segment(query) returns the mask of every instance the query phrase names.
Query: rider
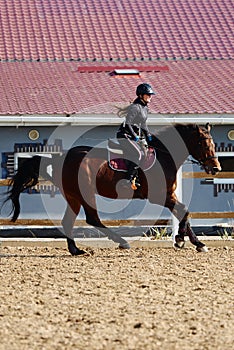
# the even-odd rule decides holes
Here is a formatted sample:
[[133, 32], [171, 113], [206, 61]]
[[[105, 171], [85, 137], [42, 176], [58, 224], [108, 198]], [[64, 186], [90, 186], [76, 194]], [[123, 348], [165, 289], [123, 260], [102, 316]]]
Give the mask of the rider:
[[[125, 117], [125, 121], [121, 124], [117, 132], [117, 137], [124, 151], [127, 165], [128, 169], [127, 178], [131, 183], [136, 180], [137, 174], [137, 169], [139, 168], [139, 164], [142, 158], [142, 153], [138, 143], [143, 136], [147, 144], [153, 139], [149, 131], [148, 127], [146, 123], [148, 116], [148, 104], [155, 93], [152, 88], [148, 83], [143, 83], [137, 86], [136, 91], [137, 98], [128, 106], [124, 108], [120, 108], [117, 114], [121, 117]], [[139, 186], [139, 184], [135, 184]]]

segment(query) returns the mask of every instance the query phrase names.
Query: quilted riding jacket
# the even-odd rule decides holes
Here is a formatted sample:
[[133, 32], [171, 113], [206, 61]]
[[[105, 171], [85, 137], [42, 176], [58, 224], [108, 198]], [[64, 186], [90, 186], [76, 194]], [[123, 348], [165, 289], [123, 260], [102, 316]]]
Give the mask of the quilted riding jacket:
[[120, 137], [134, 139], [144, 136], [147, 140], [150, 135], [150, 133], [148, 127], [146, 123], [148, 116], [148, 109], [147, 105], [143, 103], [139, 97], [135, 99], [135, 100], [127, 109], [127, 114], [124, 122], [121, 124], [119, 129], [117, 133], [117, 138], [122, 138]]

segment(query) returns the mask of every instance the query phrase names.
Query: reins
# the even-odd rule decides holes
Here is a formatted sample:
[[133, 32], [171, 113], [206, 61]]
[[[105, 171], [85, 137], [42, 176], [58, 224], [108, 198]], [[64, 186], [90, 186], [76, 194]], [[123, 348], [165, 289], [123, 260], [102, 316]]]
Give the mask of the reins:
[[[218, 159], [218, 157], [216, 156], [208, 156], [208, 157], [196, 160], [194, 159], [187, 159], [187, 163], [195, 164], [201, 166], [199, 167], [204, 167], [205, 164], [204, 163], [209, 160], [212, 159]], [[164, 150], [156, 146], [153, 146], [153, 148], [157, 151], [167, 154], [169, 154], [171, 153], [167, 150], [166, 149]], [[199, 143], [201, 146], [201, 141], [209, 139], [210, 140], [212, 140], [212, 137], [202, 137], [199, 139]]]
[[208, 160], [212, 159], [216, 159], [219, 157], [215, 156], [210, 156], [208, 157], [207, 157], [203, 159], [196, 160], [192, 159], [187, 160], [188, 163], [190, 163], [198, 165], [202, 167], [203, 167], [205, 162]]

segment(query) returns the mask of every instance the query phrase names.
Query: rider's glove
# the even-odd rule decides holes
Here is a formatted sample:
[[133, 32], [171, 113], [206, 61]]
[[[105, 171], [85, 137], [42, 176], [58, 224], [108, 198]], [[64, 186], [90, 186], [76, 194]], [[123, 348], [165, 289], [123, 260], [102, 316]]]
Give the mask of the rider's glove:
[[139, 141], [139, 137], [137, 135], [134, 139], [134, 141], [137, 141], [135, 142]]
[[150, 142], [152, 141], [152, 135], [148, 135], [147, 139], [149, 143]]
[[140, 144], [142, 147], [146, 147], [147, 148], [148, 147], [147, 140], [146, 142], [145, 138], [144, 138], [140, 140]]

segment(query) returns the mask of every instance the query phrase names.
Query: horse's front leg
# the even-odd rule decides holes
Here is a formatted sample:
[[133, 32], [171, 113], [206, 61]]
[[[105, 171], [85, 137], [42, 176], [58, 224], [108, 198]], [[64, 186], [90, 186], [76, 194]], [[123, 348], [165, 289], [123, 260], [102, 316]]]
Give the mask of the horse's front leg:
[[207, 252], [208, 250], [205, 244], [199, 241], [198, 237], [192, 229], [190, 225], [188, 217], [189, 217], [189, 212], [186, 210], [184, 205], [180, 203], [176, 204], [179, 206], [182, 205], [182, 207], [184, 207], [185, 212], [184, 216], [181, 221], [180, 219], [179, 226], [178, 234], [176, 237], [176, 241], [175, 246], [176, 248], [176, 245], [180, 245], [180, 240], [187, 234], [191, 243], [196, 246], [196, 250], [199, 252]]
[[187, 223], [186, 228], [187, 228], [186, 232], [188, 235], [191, 243], [196, 246], [196, 250], [199, 252], [208, 252], [208, 249], [206, 245], [200, 241], [192, 229], [189, 222], [187, 220]]
[[175, 237], [174, 247], [177, 249], [181, 249], [184, 247], [185, 243], [185, 239], [184, 239], [187, 229], [188, 212], [186, 210], [184, 205], [178, 201], [176, 196], [173, 192], [173, 194], [168, 195], [166, 200], [165, 205], [178, 220], [179, 222], [179, 226], [178, 233]]
[[172, 200], [168, 201], [166, 206], [170, 209], [173, 214], [179, 221], [179, 226], [178, 233], [175, 237], [175, 242], [174, 244], [175, 248], [183, 248], [185, 244], [184, 236], [187, 234], [189, 238], [191, 243], [196, 246], [196, 250], [199, 252], [207, 252], [208, 250], [205, 244], [201, 242], [200, 242], [198, 238], [194, 232], [191, 227], [188, 219], [189, 215], [189, 213], [186, 209], [185, 205], [181, 203], [177, 200], [174, 197]]

